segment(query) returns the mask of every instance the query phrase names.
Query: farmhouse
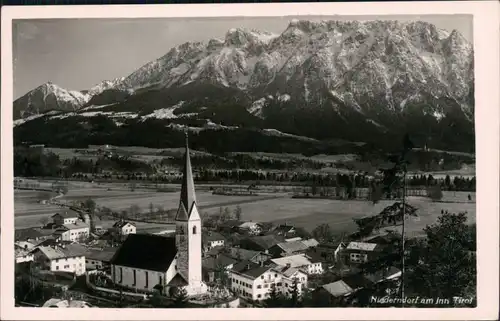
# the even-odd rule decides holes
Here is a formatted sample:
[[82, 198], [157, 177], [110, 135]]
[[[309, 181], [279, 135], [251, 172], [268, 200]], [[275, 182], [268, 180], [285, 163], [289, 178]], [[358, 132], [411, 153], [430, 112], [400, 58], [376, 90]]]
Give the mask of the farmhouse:
[[380, 245], [375, 243], [355, 242], [350, 242], [342, 253], [342, 255], [346, 263], [356, 264], [363, 263], [370, 261], [376, 258], [379, 254], [381, 249]]
[[321, 262], [312, 262], [310, 258], [302, 254], [298, 254], [300, 255], [295, 255], [278, 258], [272, 259], [270, 261], [278, 266], [286, 266], [296, 268], [298, 268], [303, 271], [309, 275], [314, 274], [322, 274], [323, 270]]
[[217, 254], [217, 255], [205, 258], [202, 262], [203, 272], [203, 278], [205, 282], [214, 282], [221, 278], [221, 273], [228, 274], [228, 273], [238, 261], [224, 254]]
[[279, 257], [292, 255], [301, 253], [305, 253], [306, 251], [309, 247], [302, 241], [295, 241], [291, 242], [285, 242], [279, 243], [273, 246], [269, 249], [269, 253], [275, 257]]
[[295, 268], [283, 267], [270, 267], [262, 266], [246, 260], [235, 265], [230, 272], [231, 286], [232, 290], [240, 296], [250, 300], [263, 300], [268, 298], [272, 287], [275, 286], [277, 291], [285, 295], [290, 296], [290, 288], [296, 278], [298, 282], [297, 287], [300, 294], [307, 283], [307, 275]]
[[171, 287], [184, 287], [189, 296], [207, 292], [207, 286], [202, 280], [202, 260], [201, 219], [198, 211], [188, 147], [186, 143], [186, 148], [179, 206], [175, 220], [176, 224], [175, 237], [143, 234], [129, 234], [125, 241], [111, 260], [111, 269], [113, 282], [124, 287], [138, 291], [151, 292], [155, 289], [167, 290]]
[[118, 248], [107, 248], [105, 249], [95, 250], [89, 249], [85, 254], [86, 270], [105, 269], [110, 268], [110, 263]]
[[345, 249], [346, 245], [342, 242], [338, 242], [336, 243], [322, 243], [315, 247], [309, 248], [306, 252], [307, 255], [323, 262], [332, 262], [332, 263], [340, 261], [340, 253]]
[[250, 234], [251, 235], [258, 235], [262, 232], [262, 228], [260, 225], [260, 224], [253, 222], [245, 222], [238, 226], [238, 228], [241, 232]]
[[113, 224], [113, 225], [109, 230], [109, 231], [111, 235], [120, 239], [124, 239], [127, 235], [136, 233], [136, 226], [132, 223], [122, 220], [120, 220]]
[[51, 271], [58, 271], [71, 272], [77, 275], [81, 275], [85, 273], [85, 248], [78, 244], [69, 244], [67, 245], [44, 246], [38, 247], [31, 252], [34, 256], [34, 261], [43, 269]]
[[86, 223], [78, 221], [73, 224], [65, 224], [61, 226], [53, 233], [53, 237], [57, 240], [66, 241], [70, 241], [75, 242], [82, 241], [89, 237], [90, 233], [90, 226]]
[[54, 226], [59, 226], [67, 224], [76, 224], [79, 219], [79, 214], [73, 211], [64, 211], [66, 212], [57, 213], [55, 214], [51, 217], [53, 221]]
[[20, 263], [29, 262], [34, 260], [34, 255], [28, 251], [20, 248], [16, 248], [15, 251], [15, 261], [16, 263]]
[[240, 247], [245, 249], [263, 252], [268, 254], [269, 249], [279, 243], [283, 241], [283, 239], [273, 235], [266, 235], [262, 236], [258, 236], [250, 237], [245, 238], [240, 241]]
[[209, 251], [213, 248], [215, 247], [224, 246], [225, 244], [225, 238], [220, 233], [209, 231], [208, 231], [202, 235], [203, 245], [204, 251]]

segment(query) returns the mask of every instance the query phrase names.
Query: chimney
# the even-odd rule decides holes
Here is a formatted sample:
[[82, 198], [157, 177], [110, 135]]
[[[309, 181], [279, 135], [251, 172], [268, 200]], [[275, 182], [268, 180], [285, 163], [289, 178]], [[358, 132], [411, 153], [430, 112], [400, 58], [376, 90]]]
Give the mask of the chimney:
[[248, 271], [249, 269], [250, 271], [250, 264], [248, 263], [246, 267]]
[[286, 267], [289, 268], [291, 268], [291, 264], [290, 263], [286, 263]]

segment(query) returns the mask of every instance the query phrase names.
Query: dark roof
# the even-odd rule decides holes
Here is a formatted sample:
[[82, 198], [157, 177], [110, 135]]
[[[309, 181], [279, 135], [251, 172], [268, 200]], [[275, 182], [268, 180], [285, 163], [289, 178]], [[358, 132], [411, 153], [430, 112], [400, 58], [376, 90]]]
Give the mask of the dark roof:
[[40, 246], [53, 246], [59, 244], [65, 245], [73, 243], [72, 241], [57, 241], [56, 239], [52, 238], [45, 240], [38, 244], [37, 247]]
[[334, 242], [322, 243], [318, 244], [317, 248], [327, 248], [331, 249], [336, 250], [341, 244], [345, 246], [346, 244], [344, 242], [340, 242], [340, 241], [338, 242]]
[[219, 233], [215, 232], [212, 232], [210, 231], [203, 234], [203, 241], [206, 242], [214, 241], [225, 240], [225, 237]]
[[373, 283], [372, 281], [366, 278], [361, 274], [354, 274], [343, 277], [342, 280], [343, 281], [353, 289], [355, 289], [364, 288], [372, 285]]
[[89, 250], [85, 253], [85, 257], [89, 259], [97, 260], [105, 262], [110, 262], [113, 257], [117, 251], [119, 249], [117, 248], [105, 248], [107, 249], [99, 250]]
[[25, 229], [16, 229], [15, 232], [15, 240], [17, 241], [30, 239], [34, 239], [45, 236], [44, 234], [37, 230], [33, 228], [27, 228]]
[[273, 235], [266, 235], [262, 236], [258, 236], [247, 238], [247, 240], [252, 242], [256, 244], [262, 248], [266, 250], [279, 243], [283, 241], [282, 240]]
[[76, 212], [71, 210], [70, 211], [60, 212], [62, 213], [57, 213], [51, 216], [51, 217], [60, 216], [64, 218], [78, 218], [79, 216], [80, 215]]
[[133, 223], [126, 221], [121, 220], [116, 222], [113, 225], [114, 228], [121, 228], [130, 223], [130, 224], [136, 226]]
[[290, 232], [290, 230], [294, 229], [294, 226], [285, 224], [281, 224], [275, 228], [275, 231], [281, 233], [286, 233]]
[[241, 260], [249, 260], [262, 253], [258, 251], [249, 250], [240, 248], [233, 247], [231, 248], [230, 249], [230, 254], [233, 258], [237, 258]]
[[320, 254], [322, 253], [318, 251], [317, 252], [315, 248], [311, 248], [307, 250], [305, 254], [310, 260], [313, 263], [325, 262], [326, 260], [327, 259]]
[[185, 279], [181, 274], [177, 273], [170, 281], [168, 284], [170, 286], [184, 286], [188, 285], [188, 283]]
[[156, 235], [142, 234], [129, 234], [127, 238], [111, 260], [111, 264], [118, 265], [140, 269], [144, 269], [164, 272], [169, 268], [177, 253], [175, 238]]
[[232, 269], [233, 271], [241, 273], [242, 272], [246, 270], [255, 268], [260, 267], [260, 265], [256, 263], [246, 260], [244, 261], [242, 261], [235, 264], [234, 265]]
[[211, 256], [216, 255], [224, 251], [225, 249], [225, 247], [223, 246], [215, 246], [217, 247], [212, 247], [210, 250], [205, 253], [207, 256]]
[[[191, 214], [191, 210], [196, 201], [195, 188], [190, 159], [188, 143], [186, 133], [186, 146], [184, 158], [184, 166], [182, 176], [182, 183], [181, 187], [180, 200], [179, 211], [177, 215], [176, 220], [187, 220]], [[181, 210], [182, 206], [186, 211]]]
[[220, 254], [217, 256], [205, 258], [202, 262], [202, 265], [204, 269], [211, 270], [216, 270], [220, 268], [225, 268], [230, 265], [239, 262], [230, 257], [223, 254]]

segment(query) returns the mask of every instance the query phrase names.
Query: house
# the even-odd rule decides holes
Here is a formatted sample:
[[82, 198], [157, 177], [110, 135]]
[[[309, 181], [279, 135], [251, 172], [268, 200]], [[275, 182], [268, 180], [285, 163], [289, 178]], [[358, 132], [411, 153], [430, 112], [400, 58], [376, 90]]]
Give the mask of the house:
[[117, 250], [117, 248], [106, 248], [98, 250], [94, 249], [89, 249], [85, 254], [86, 270], [105, 269], [110, 269], [111, 261]]
[[76, 275], [80, 275], [84, 274], [86, 270], [85, 261], [85, 256], [86, 249], [82, 246], [78, 244], [72, 244], [64, 245], [49, 246], [44, 246], [38, 247], [31, 252], [34, 256], [34, 262], [43, 269], [51, 271], [61, 271], [75, 273]]
[[116, 237], [122, 240], [128, 235], [131, 234], [136, 234], [137, 230], [135, 225], [133, 223], [122, 220], [120, 220], [113, 224], [113, 225], [109, 230], [110, 234], [115, 237]]
[[245, 249], [263, 252], [268, 254], [269, 249], [279, 243], [283, 242], [284, 238], [273, 235], [266, 235], [262, 236], [247, 237], [241, 240], [240, 241], [240, 247]]
[[224, 246], [225, 244], [225, 238], [220, 233], [209, 231], [205, 232], [207, 233], [203, 233], [202, 237], [203, 247], [205, 251], [209, 251], [211, 249], [215, 247]]
[[15, 248], [17, 249], [21, 249], [29, 251], [35, 248], [36, 246], [35, 242], [21, 241], [16, 241], [15, 244]]
[[233, 233], [238, 231], [239, 227], [243, 222], [238, 220], [228, 220], [224, 222], [223, 222], [218, 226], [218, 230], [222, 232], [229, 233]]
[[281, 224], [276, 227], [273, 232], [277, 235], [288, 236], [293, 236], [296, 232], [296, 230], [294, 226], [290, 225], [286, 224]]
[[289, 267], [298, 268], [303, 271], [308, 275], [315, 274], [323, 274], [323, 268], [321, 262], [312, 262], [306, 255], [302, 254], [297, 254], [299, 255], [295, 255], [278, 258], [273, 259], [269, 260], [274, 264], [278, 266], [287, 266]]
[[209, 257], [203, 259], [202, 263], [203, 273], [203, 279], [207, 282], [212, 283], [210, 282], [215, 282], [222, 277], [220, 273], [224, 272], [226, 276], [228, 273], [238, 261], [224, 254], [217, 254], [217, 255]]
[[239, 231], [244, 232], [242, 233], [247, 233], [251, 235], [258, 235], [262, 232], [262, 228], [260, 224], [255, 222], [244, 222], [238, 226]]
[[270, 292], [273, 286], [276, 287], [276, 291], [287, 296], [291, 295], [290, 290], [293, 286], [294, 280], [297, 279], [297, 288], [300, 295], [307, 282], [307, 275], [295, 268], [283, 267], [275, 267], [263, 266], [247, 261], [236, 264], [230, 272], [231, 288], [233, 292], [248, 300], [263, 300], [269, 298]]
[[15, 252], [15, 260], [16, 264], [20, 263], [29, 262], [34, 260], [34, 255], [28, 250], [23, 249], [19, 248], [16, 247]]
[[73, 211], [69, 210], [71, 211], [67, 211], [59, 213], [54, 214], [51, 218], [52, 218], [54, 226], [59, 226], [67, 224], [75, 224], [79, 219], [79, 215], [77, 212]]
[[249, 261], [258, 264], [260, 264], [267, 261], [271, 258], [271, 255], [258, 251], [249, 250], [235, 247], [232, 247], [228, 249], [229, 253], [229, 256], [239, 261]]
[[24, 229], [16, 229], [14, 233], [15, 233], [15, 241], [26, 241], [30, 242], [44, 240], [53, 231], [49, 231], [45, 234], [43, 230], [35, 228], [26, 228]]
[[319, 245], [319, 242], [316, 240], [312, 238], [311, 239], [303, 240], [302, 239], [302, 243], [304, 243], [308, 248], [315, 247]]
[[[334, 282], [324, 285], [313, 292], [313, 301], [316, 297], [316, 301], [322, 300], [325, 306], [333, 306], [343, 301], [347, 297], [364, 288], [372, 288], [386, 280], [397, 280], [401, 275], [401, 271], [394, 267], [389, 267], [378, 271], [364, 275], [361, 273], [352, 274]], [[318, 299], [320, 295], [322, 299]]]
[[90, 233], [90, 226], [86, 223], [80, 221], [74, 222], [76, 223], [65, 224], [61, 226], [53, 233], [53, 237], [57, 240], [65, 241], [80, 242], [85, 240], [89, 237]]
[[201, 220], [197, 204], [188, 146], [186, 146], [179, 205], [175, 219], [176, 230], [173, 237], [147, 234], [129, 234], [114, 256], [111, 261], [111, 273], [113, 282], [117, 285], [124, 288], [144, 292], [153, 292], [157, 290], [170, 293], [171, 288], [178, 287], [184, 288], [189, 296], [207, 293], [208, 288], [202, 279], [202, 253]]
[[308, 246], [301, 241], [295, 241], [293, 242], [282, 242], [277, 244], [273, 246], [269, 249], [269, 253], [274, 257], [276, 258], [277, 257], [288, 256], [301, 253], [305, 253], [308, 248]]
[[350, 242], [347, 246], [342, 252], [342, 256], [346, 264], [358, 264], [367, 262], [376, 259], [383, 247], [375, 243], [357, 242]]
[[309, 248], [306, 252], [306, 256], [307, 255], [315, 259], [324, 263], [334, 263], [340, 261], [340, 254], [346, 246], [343, 242], [338, 242], [336, 243], [324, 243], [317, 245], [319, 246]]

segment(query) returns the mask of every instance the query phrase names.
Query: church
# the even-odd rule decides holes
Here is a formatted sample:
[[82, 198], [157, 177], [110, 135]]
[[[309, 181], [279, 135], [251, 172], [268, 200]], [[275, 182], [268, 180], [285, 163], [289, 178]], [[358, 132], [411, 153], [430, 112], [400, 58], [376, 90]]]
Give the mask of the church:
[[113, 282], [116, 284], [132, 290], [151, 292], [160, 288], [163, 293], [168, 294], [170, 289], [174, 287], [183, 287], [189, 296], [207, 293], [207, 287], [202, 280], [202, 253], [201, 220], [197, 205], [187, 137], [180, 199], [175, 221], [176, 225], [175, 237], [169, 237], [145, 234], [130, 234], [111, 260], [111, 270]]

